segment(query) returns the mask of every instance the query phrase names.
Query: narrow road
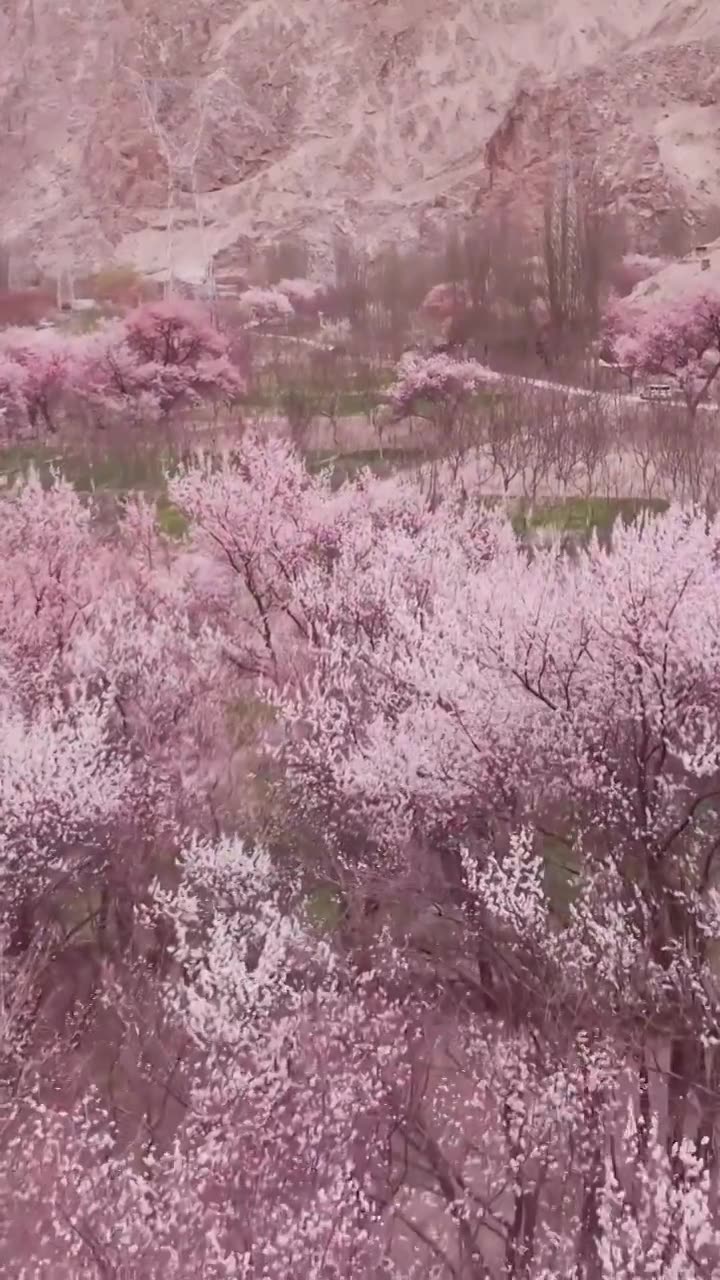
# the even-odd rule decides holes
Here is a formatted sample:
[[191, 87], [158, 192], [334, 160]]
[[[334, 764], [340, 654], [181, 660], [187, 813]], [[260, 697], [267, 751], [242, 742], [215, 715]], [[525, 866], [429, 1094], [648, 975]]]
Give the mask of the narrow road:
[[[524, 384], [530, 387], [552, 391], [561, 391], [571, 396], [586, 397], [600, 396], [609, 406], [621, 399], [625, 402], [648, 406], [654, 402], [644, 399], [640, 393], [618, 391], [599, 392], [591, 388], [578, 387], [543, 379], [519, 375], [510, 375], [487, 368], [487, 380], [494, 382], [508, 382]], [[317, 340], [294, 335], [266, 334], [264, 336], [308, 346], [317, 350], [335, 351], [335, 345], [321, 342]], [[719, 411], [720, 405], [714, 402], [699, 405], [701, 411], [715, 413]], [[682, 407], [685, 402], [679, 397], [672, 402]]]

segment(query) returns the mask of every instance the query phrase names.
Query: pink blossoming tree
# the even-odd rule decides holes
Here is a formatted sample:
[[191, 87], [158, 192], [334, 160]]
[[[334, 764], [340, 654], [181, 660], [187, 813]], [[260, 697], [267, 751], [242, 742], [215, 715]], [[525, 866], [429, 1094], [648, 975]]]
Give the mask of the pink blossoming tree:
[[276, 286], [277, 290], [288, 298], [295, 312], [300, 315], [317, 316], [322, 307], [327, 292], [322, 285], [317, 282], [301, 277], [282, 278]]
[[0, 335], [0, 403], [8, 430], [33, 434], [57, 431], [62, 420], [72, 426], [82, 407], [89, 407], [95, 423], [168, 420], [172, 414], [208, 404], [234, 405], [245, 390], [244, 378], [230, 360], [228, 336], [215, 329], [202, 309], [181, 299], [141, 304], [125, 317], [89, 334], [63, 337], [52, 332], [23, 329], [8, 330]]
[[468, 306], [467, 288], [461, 283], [441, 283], [432, 287], [423, 300], [421, 307], [422, 311], [433, 318], [444, 321], [451, 319]]
[[[6, 369], [5, 391], [0, 393], [12, 417], [25, 419], [30, 429], [35, 430], [39, 425], [52, 434], [57, 430], [59, 409], [71, 380], [77, 344], [53, 332], [14, 328], [0, 333], [0, 355]], [[17, 371], [12, 374], [13, 364]]]
[[408, 417], [424, 418], [431, 426], [434, 446], [450, 457], [455, 475], [468, 449], [477, 439], [477, 411], [474, 403], [480, 391], [497, 378], [496, 374], [475, 360], [457, 359], [447, 354], [426, 356], [413, 352], [404, 354], [397, 367], [395, 380], [386, 391], [383, 398], [390, 422], [381, 424], [382, 428]]
[[233, 402], [244, 392], [244, 379], [230, 362], [228, 355], [229, 343], [226, 336], [213, 327], [208, 316], [195, 304], [178, 298], [161, 302], [142, 304], [121, 321], [90, 337], [86, 342], [75, 390], [102, 411], [113, 413], [131, 412], [141, 420], [154, 417], [166, 418], [177, 409], [198, 407], [206, 400]]
[[295, 314], [293, 302], [288, 294], [279, 287], [271, 288], [258, 287], [249, 288], [241, 293], [238, 300], [238, 309], [245, 322], [253, 326], [271, 324], [290, 319]]
[[[650, 1017], [669, 1053], [668, 1150], [671, 1155], [687, 1130], [689, 1089], [697, 1092], [701, 1141], [712, 1142], [712, 1119], [702, 1100], [714, 1091], [700, 1047], [711, 1040], [717, 1014], [707, 939], [714, 936], [714, 832], [711, 818], [718, 794], [717, 717], [714, 688], [718, 527], [677, 512], [642, 529], [617, 530], [612, 555], [594, 545], [571, 567], [551, 551], [529, 562], [486, 524], [478, 548], [491, 558], [473, 558], [466, 539], [445, 547], [438, 577], [418, 592], [416, 576], [378, 545], [378, 559], [365, 562], [365, 597], [388, 595], [371, 628], [346, 625], [351, 586], [340, 577], [323, 621], [316, 674], [285, 706], [295, 730], [287, 747], [305, 805], [316, 806], [323, 827], [336, 830], [346, 874], [376, 894], [378, 878], [395, 882], [390, 895], [431, 895], [460, 924], [469, 908], [482, 937], [470, 989], [523, 1021], [560, 982], [559, 1009], [593, 1011], [590, 1025], [613, 1025], [615, 1041], [643, 1063], [654, 1051], [637, 1030]], [[499, 979], [496, 961], [509, 944], [508, 971]], [[524, 821], [534, 829], [526, 844], [513, 834]], [[687, 654], [692, 651], [694, 676], [688, 685]], [[566, 921], [558, 936], [551, 920]]]
[[[0, 1052], [0, 1269], [22, 1278], [133, 1277], [353, 1280], [711, 1280], [720, 1265], [717, 1189], [717, 806], [720, 790], [719, 523], [680, 510], [615, 532], [610, 550], [593, 542], [570, 561], [556, 548], [529, 556], [505, 518], [453, 490], [430, 505], [413, 480], [360, 478], [336, 491], [285, 445], [250, 436], [225, 457], [187, 465], [168, 483], [190, 527], [179, 545], [162, 535], [152, 502], [130, 500], [117, 530], [103, 530], [67, 483], [19, 485], [0, 506], [0, 718], [5, 746], [0, 755]], [[246, 827], [251, 770], [239, 771], [227, 713], [240, 697], [267, 708], [262, 774], [273, 801], [261, 828]], [[70, 972], [86, 983], [62, 1005]]]
[[7, 437], [17, 438], [23, 435], [29, 428], [25, 390], [28, 378], [26, 371], [19, 362], [4, 352], [0, 355], [0, 428]]
[[268, 856], [228, 838], [215, 843], [194, 839], [183, 853], [181, 882], [175, 890], [156, 890], [153, 908], [173, 923], [172, 965], [184, 977], [167, 985], [168, 1015], [164, 1034], [179, 1046], [173, 1097], [181, 1099], [181, 1122], [171, 1139], [151, 1127], [141, 1141], [118, 1142], [117, 1125], [96, 1096], [73, 1114], [30, 1105], [23, 1112], [22, 1143], [34, 1160], [17, 1160], [6, 1189], [35, 1221], [36, 1229], [24, 1250], [27, 1272], [50, 1265], [99, 1275], [116, 1271], [189, 1280], [192, 1275], [261, 1277], [292, 1274], [362, 1280], [383, 1264], [382, 1212], [372, 1197], [373, 1183], [381, 1184], [391, 1112], [391, 1087], [403, 1088], [402, 1020], [392, 1003], [378, 1001], [367, 982], [349, 983], [328, 948], [282, 907], [286, 893]]
[[677, 386], [685, 402], [690, 418], [694, 419], [701, 404], [706, 401], [720, 370], [720, 293], [712, 288], [699, 288], [693, 294], [668, 301], [651, 303], [642, 312], [635, 308], [622, 310], [614, 317], [616, 333], [611, 336], [618, 364], [648, 375], [667, 377]]

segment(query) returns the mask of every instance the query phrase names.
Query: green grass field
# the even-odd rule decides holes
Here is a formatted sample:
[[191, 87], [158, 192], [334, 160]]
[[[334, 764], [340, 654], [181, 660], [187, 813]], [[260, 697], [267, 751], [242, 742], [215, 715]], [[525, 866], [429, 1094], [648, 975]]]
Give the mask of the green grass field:
[[0, 451], [0, 477], [5, 477], [6, 484], [28, 475], [32, 468], [36, 470], [43, 484], [49, 484], [54, 471], [58, 471], [81, 492], [89, 493], [95, 490], [126, 492], [131, 490], [161, 492], [164, 486], [163, 474], [165, 466], [173, 461], [167, 451], [146, 449], [134, 454], [125, 451], [94, 457], [68, 449], [33, 444], [13, 447]]
[[600, 537], [609, 537], [616, 522], [620, 518], [627, 525], [645, 513], [657, 514], [666, 511], [670, 503], [663, 499], [623, 498], [569, 498], [555, 502], [535, 504], [523, 503], [513, 517], [513, 525], [517, 533], [527, 535], [536, 530], [546, 529], [584, 539], [596, 531]]
[[[292, 390], [298, 401], [315, 406], [315, 412], [319, 415], [330, 411], [340, 417], [356, 416], [369, 413], [382, 402], [382, 394], [380, 390], [344, 389], [334, 394], [319, 388], [306, 387]], [[283, 415], [291, 388], [286, 391], [270, 388], [265, 390], [259, 389], [251, 393], [244, 402], [245, 406], [250, 409], [259, 409]]]
[[336, 454], [329, 454], [327, 450], [311, 450], [306, 455], [308, 470], [315, 473], [329, 467], [332, 472], [332, 484], [337, 486], [352, 478], [365, 468], [369, 468], [374, 475], [385, 476], [422, 463], [426, 457], [426, 453], [420, 449], [393, 447], [382, 450], [376, 449], [358, 450]]
[[[166, 499], [165, 473], [180, 463], [180, 450], [146, 448], [135, 453], [125, 450], [99, 456], [33, 444], [0, 450], [0, 480], [7, 486], [36, 469], [43, 484], [50, 484], [53, 473], [62, 473], [81, 493], [104, 492], [121, 496], [134, 491], [158, 497], [160, 527], [171, 537], [182, 538], [187, 531], [187, 521]], [[515, 531], [524, 538], [542, 530], [553, 531], [576, 542], [584, 542], [595, 530], [604, 541], [608, 539], [618, 517], [628, 524], [645, 512], [658, 513], [668, 509], [668, 502], [662, 499], [597, 498], [574, 498], [531, 504], [524, 500], [514, 505], [512, 520]], [[352, 478], [365, 467], [377, 476], [386, 476], [428, 462], [428, 452], [420, 447], [387, 447], [338, 452], [315, 449], [305, 453], [308, 469], [313, 473], [330, 467], [334, 488]]]

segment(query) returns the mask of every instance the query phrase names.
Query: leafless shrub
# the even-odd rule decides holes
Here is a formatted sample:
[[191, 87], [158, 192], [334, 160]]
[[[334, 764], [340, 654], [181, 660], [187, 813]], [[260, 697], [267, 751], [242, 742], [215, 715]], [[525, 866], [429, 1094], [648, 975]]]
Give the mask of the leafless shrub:
[[572, 425], [571, 433], [573, 450], [577, 460], [577, 469], [580, 492], [587, 498], [597, 491], [599, 477], [615, 444], [615, 412], [608, 397], [600, 393], [576, 401], [571, 419]]
[[317, 396], [310, 388], [299, 386], [289, 386], [280, 391], [280, 406], [287, 422], [291, 438], [298, 448], [303, 448], [307, 441], [308, 435], [318, 411]]
[[511, 384], [506, 384], [507, 390], [493, 399], [485, 413], [486, 429], [485, 450], [493, 467], [500, 475], [504, 492], [507, 493], [513, 481], [523, 469], [523, 453], [521, 423], [521, 416], [523, 409], [521, 392], [517, 390], [513, 393]]

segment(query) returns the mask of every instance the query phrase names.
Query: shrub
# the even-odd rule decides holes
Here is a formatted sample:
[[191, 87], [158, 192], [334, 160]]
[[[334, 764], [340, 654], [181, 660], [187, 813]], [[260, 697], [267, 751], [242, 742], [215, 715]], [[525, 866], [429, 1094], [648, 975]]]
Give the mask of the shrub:
[[316, 316], [321, 309], [325, 298], [325, 288], [318, 283], [301, 277], [299, 278], [285, 278], [279, 281], [276, 287], [278, 291], [286, 296], [297, 314], [308, 316]]
[[135, 306], [159, 294], [160, 286], [144, 278], [133, 266], [123, 264], [105, 267], [89, 276], [77, 281], [76, 291], [80, 296], [93, 298], [99, 301], [122, 306]]
[[670, 378], [684, 398], [689, 415], [694, 418], [700, 404], [707, 396], [720, 371], [720, 290], [712, 285], [707, 287], [697, 286], [694, 291], [684, 296], [643, 305], [617, 307], [610, 317], [609, 334], [617, 364], [641, 373]]
[[245, 290], [238, 299], [238, 311], [247, 323], [252, 325], [269, 324], [289, 319], [295, 314], [293, 304], [287, 295], [278, 288], [265, 288], [256, 287]]
[[421, 309], [428, 315], [440, 320], [447, 320], [452, 318], [468, 306], [467, 290], [464, 285], [453, 283], [439, 283], [429, 290], [423, 301]]
[[68, 412], [71, 403], [90, 408], [95, 425], [107, 425], [118, 418], [138, 422], [167, 419], [173, 411], [198, 407], [204, 402], [232, 404], [245, 390], [245, 380], [229, 360], [229, 339], [213, 327], [207, 314], [197, 305], [179, 300], [143, 304], [129, 313], [124, 320], [108, 323], [89, 334], [60, 336], [54, 332], [15, 328], [0, 336], [0, 350], [5, 358], [0, 394], [0, 403], [13, 430], [20, 430], [24, 418], [30, 427], [56, 431], [60, 414]]
[[19, 366], [23, 370], [22, 393], [24, 404], [24, 413], [32, 429], [40, 425], [52, 433], [57, 427], [57, 415], [63, 398], [72, 380], [77, 348], [70, 340], [50, 330], [17, 329], [8, 329], [0, 335], [0, 350], [8, 360]]

